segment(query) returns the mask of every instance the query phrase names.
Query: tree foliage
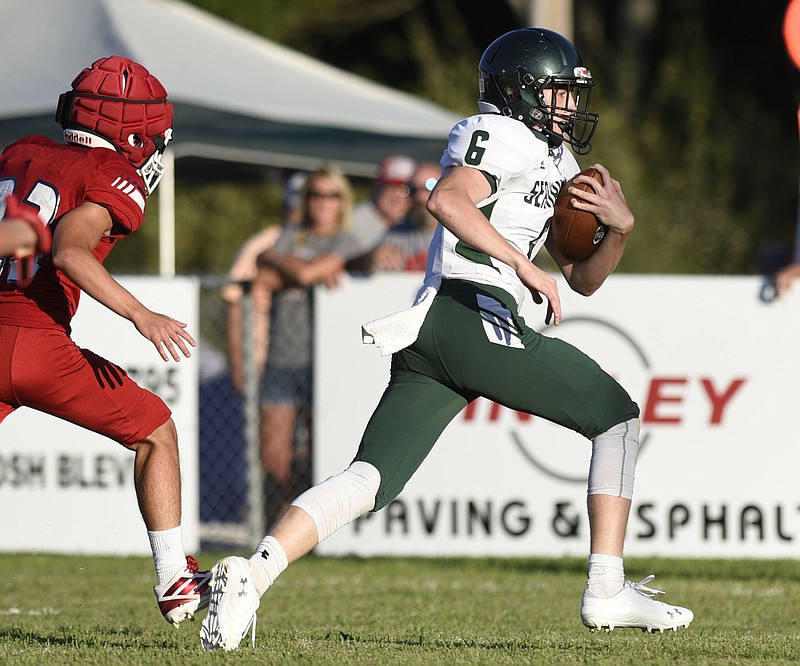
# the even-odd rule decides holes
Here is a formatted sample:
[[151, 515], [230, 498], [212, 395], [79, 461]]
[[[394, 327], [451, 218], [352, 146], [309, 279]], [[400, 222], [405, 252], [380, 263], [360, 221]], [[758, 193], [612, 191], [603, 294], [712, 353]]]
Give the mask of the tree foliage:
[[[638, 222], [620, 269], [634, 272], [683, 273], [751, 273], [759, 270], [759, 253], [770, 244], [792, 245], [795, 229], [798, 175], [797, 100], [797, 72], [788, 64], [781, 32], [785, 0], [762, 0], [756, 17], [747, 5], [726, 3], [723, 10], [712, 0], [575, 0], [575, 42], [597, 82], [592, 107], [602, 115], [592, 152], [581, 163], [603, 162], [621, 183]], [[498, 0], [490, 6], [447, 0], [264, 0], [191, 0], [193, 4], [256, 33], [341, 68], [428, 99], [465, 115], [475, 112], [477, 62], [485, 46], [496, 36], [525, 24], [511, 3]], [[179, 183], [177, 195], [178, 271], [184, 273], [224, 272], [241, 242], [265, 223], [276, 223], [280, 188], [275, 177], [260, 183]], [[155, 266], [140, 264], [143, 251], [155, 256], [156, 220], [151, 218], [141, 239], [126, 241], [109, 259], [116, 270], [155, 270]]]
[[578, 45], [585, 52], [598, 81], [598, 108], [602, 118], [595, 147], [596, 157], [613, 165], [639, 218], [623, 268], [639, 272], [734, 273], [758, 271], [760, 251], [771, 243], [791, 243], [794, 234], [798, 163], [798, 146], [791, 72], [780, 35], [784, 2], [763, 2], [757, 22], [746, 8], [726, 4], [722, 17], [717, 3], [679, 0], [664, 3], [653, 0], [580, 2]]

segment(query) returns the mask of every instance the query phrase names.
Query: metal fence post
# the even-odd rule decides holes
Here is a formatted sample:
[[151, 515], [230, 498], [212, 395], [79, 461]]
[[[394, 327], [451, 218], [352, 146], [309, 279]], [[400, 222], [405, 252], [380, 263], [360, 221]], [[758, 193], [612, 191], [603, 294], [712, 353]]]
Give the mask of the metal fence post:
[[247, 524], [253, 547], [260, 541], [264, 533], [263, 479], [260, 455], [260, 414], [259, 403], [258, 370], [255, 358], [254, 311], [250, 281], [240, 282], [243, 292], [242, 338], [244, 342], [244, 409], [248, 491], [247, 492], [248, 517]]

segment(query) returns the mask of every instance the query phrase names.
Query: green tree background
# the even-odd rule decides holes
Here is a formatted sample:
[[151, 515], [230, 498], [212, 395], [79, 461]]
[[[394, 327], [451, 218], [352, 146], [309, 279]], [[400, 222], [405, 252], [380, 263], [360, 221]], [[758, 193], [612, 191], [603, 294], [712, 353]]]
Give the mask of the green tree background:
[[[592, 106], [602, 116], [591, 154], [581, 159], [583, 166], [602, 161], [621, 183], [638, 222], [619, 270], [640, 273], [744, 274], [761, 272], [766, 254], [783, 258], [794, 243], [798, 192], [797, 75], [786, 54], [781, 31], [786, 0], [761, 0], [755, 13], [751, 5], [710, 0], [575, 0], [575, 43], [598, 83]], [[443, 0], [190, 0], [194, 5], [274, 41], [351, 72], [428, 99], [465, 116], [475, 112], [477, 63], [484, 48], [498, 35], [527, 24], [516, 3], [498, 0], [482, 4]], [[283, 173], [273, 169], [245, 173], [226, 169], [211, 179], [182, 177], [179, 167], [176, 211], [178, 273], [224, 273], [241, 242], [264, 225], [277, 223]], [[143, 230], [117, 248], [108, 261], [116, 272], [157, 273], [157, 206], [150, 206]], [[360, 196], [366, 196], [367, 182], [353, 181]], [[297, 104], [314, 103], [312, 95]]]

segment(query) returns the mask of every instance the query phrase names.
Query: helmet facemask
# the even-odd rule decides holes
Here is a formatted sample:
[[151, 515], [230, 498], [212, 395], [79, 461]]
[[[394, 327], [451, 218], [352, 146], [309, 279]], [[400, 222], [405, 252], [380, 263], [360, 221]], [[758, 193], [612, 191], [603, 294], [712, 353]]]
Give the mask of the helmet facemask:
[[522, 28], [507, 33], [498, 38], [487, 47], [479, 63], [479, 109], [483, 112], [500, 113], [521, 122], [544, 137], [552, 148], [565, 142], [572, 146], [576, 153], [582, 155], [590, 152], [590, 142], [598, 121], [598, 115], [589, 111], [589, 101], [594, 83], [590, 72], [583, 64], [573, 44], [561, 34], [542, 28]]
[[[590, 142], [598, 123], [598, 115], [589, 111], [591, 91], [594, 86], [590, 73], [584, 68], [575, 68], [575, 78], [547, 76], [537, 79], [521, 68], [498, 79], [494, 82], [506, 105], [500, 112], [522, 122], [532, 129], [545, 135], [553, 148], [566, 141], [580, 156], [591, 151]], [[559, 132], [554, 130], [554, 126], [558, 127]]]
[[142, 176], [149, 196], [155, 190], [165, 172], [165, 167], [161, 160], [168, 144], [172, 138], [172, 128], [166, 130], [163, 139], [157, 136], [153, 139], [156, 149], [145, 162], [137, 171]]

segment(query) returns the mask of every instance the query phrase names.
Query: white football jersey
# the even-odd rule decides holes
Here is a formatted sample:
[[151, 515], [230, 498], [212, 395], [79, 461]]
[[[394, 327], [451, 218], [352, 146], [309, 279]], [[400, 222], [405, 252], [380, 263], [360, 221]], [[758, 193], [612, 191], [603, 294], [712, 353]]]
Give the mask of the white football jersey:
[[[472, 167], [483, 171], [495, 185], [490, 196], [478, 203], [478, 207], [490, 222], [508, 242], [532, 260], [545, 242], [556, 199], [562, 183], [579, 172], [580, 168], [571, 152], [563, 145], [553, 149], [521, 122], [498, 114], [478, 114], [462, 120], [450, 132], [448, 145], [441, 160], [442, 169], [458, 166]], [[426, 270], [426, 284], [436, 283], [440, 278], [461, 279], [500, 287], [510, 293], [520, 307], [528, 291], [511, 267], [465, 244], [440, 224], [431, 243]]]

